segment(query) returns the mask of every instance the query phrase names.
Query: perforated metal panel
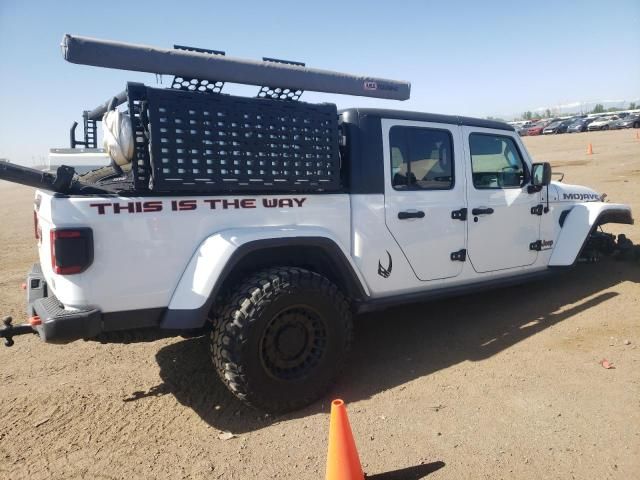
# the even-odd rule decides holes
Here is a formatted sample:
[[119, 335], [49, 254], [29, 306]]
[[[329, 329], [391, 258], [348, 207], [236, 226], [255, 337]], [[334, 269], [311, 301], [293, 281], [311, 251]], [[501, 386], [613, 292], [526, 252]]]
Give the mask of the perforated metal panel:
[[180, 77], [174, 77], [171, 87], [173, 89], [204, 92], [215, 93], [220, 93], [224, 85], [224, 82], [218, 81], [200, 80], [200, 79]]
[[332, 104], [312, 104], [275, 100], [157, 89], [145, 87], [147, 97], [140, 102], [148, 111], [150, 150], [149, 164], [145, 162], [144, 151], [138, 149], [138, 134], [144, 132], [144, 115], [136, 115], [134, 110], [136, 138], [136, 169], [141, 169], [135, 180], [145, 182], [144, 165], [151, 166], [151, 190], [164, 192], [191, 191], [195, 192], [334, 191], [340, 188], [340, 167], [338, 145], [337, 108]]
[[97, 148], [97, 130], [96, 121], [88, 118], [88, 112], [83, 112], [84, 134], [84, 143], [85, 147], [90, 148]]
[[302, 90], [298, 90], [287, 88], [276, 87], [262, 86], [258, 94], [258, 98], [267, 98], [285, 100], [293, 100], [297, 101], [299, 99], [303, 92]]
[[[298, 101], [304, 92], [304, 91], [300, 89], [272, 86], [261, 86], [258, 95], [259, 98], [267, 98], [285, 100], [291, 100]], [[266, 57], [263, 57], [263, 61], [304, 67], [306, 63]]]
[[149, 152], [149, 141], [147, 128], [148, 122], [146, 111], [146, 92], [147, 88], [144, 85], [135, 83], [128, 83], [127, 87], [128, 105], [129, 114], [131, 119], [134, 138], [134, 158], [132, 162], [132, 166], [134, 185], [135, 190], [139, 190], [143, 191], [148, 190], [151, 177], [150, 157]]
[[[189, 78], [180, 76], [174, 76], [171, 87], [173, 89], [204, 92], [211, 93], [220, 93], [226, 82], [208, 79]], [[208, 54], [212, 55], [225, 56], [225, 52], [223, 51], [206, 49], [202, 48], [179, 45], [174, 45], [174, 49]]]

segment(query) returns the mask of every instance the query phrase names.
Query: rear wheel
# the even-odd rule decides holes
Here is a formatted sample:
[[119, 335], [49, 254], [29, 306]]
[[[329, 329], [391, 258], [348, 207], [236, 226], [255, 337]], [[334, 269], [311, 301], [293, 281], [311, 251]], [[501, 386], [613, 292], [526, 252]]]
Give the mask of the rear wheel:
[[213, 329], [211, 335], [211, 357], [219, 376], [233, 394], [245, 403], [268, 412], [284, 412], [294, 410], [310, 404], [322, 395], [334, 381], [343, 364], [352, 340], [352, 317], [347, 300], [334, 284], [319, 274], [297, 267], [277, 267], [258, 272], [247, 277], [227, 300], [213, 312]]

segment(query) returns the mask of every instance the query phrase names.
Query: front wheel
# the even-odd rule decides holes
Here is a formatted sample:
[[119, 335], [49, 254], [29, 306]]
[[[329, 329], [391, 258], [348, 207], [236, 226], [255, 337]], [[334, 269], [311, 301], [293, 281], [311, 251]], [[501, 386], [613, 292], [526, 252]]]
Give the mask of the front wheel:
[[347, 300], [337, 287], [326, 278], [314, 272], [297, 267], [277, 267], [260, 271], [245, 278], [224, 303], [213, 312], [213, 329], [211, 335], [211, 357], [219, 376], [233, 394], [242, 401], [261, 410], [280, 413], [294, 410], [310, 404], [322, 395], [334, 381], [344, 362], [352, 340], [352, 318]]

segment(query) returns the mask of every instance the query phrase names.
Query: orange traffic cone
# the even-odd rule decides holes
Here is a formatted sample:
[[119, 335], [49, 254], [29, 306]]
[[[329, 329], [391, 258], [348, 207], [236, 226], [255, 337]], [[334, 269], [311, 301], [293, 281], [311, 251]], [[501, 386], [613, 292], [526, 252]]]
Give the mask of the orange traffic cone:
[[593, 148], [591, 143], [589, 143], [587, 149], [587, 155], [592, 155], [593, 153]]
[[326, 480], [364, 480], [364, 475], [349, 422], [345, 405], [343, 400], [338, 399], [332, 401], [330, 422], [329, 441], [326, 471]]

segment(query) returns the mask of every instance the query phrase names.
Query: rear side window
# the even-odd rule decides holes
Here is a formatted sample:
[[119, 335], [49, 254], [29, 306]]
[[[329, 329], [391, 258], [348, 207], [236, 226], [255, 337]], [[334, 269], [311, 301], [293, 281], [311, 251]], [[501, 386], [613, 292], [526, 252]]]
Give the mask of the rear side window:
[[395, 126], [390, 129], [391, 167], [392, 187], [397, 190], [444, 190], [453, 188], [454, 182], [453, 151], [452, 137], [449, 131], [436, 129], [413, 127]]
[[526, 169], [522, 158], [514, 140], [510, 137], [506, 136], [486, 134], [470, 134], [469, 143], [471, 158], [473, 183], [476, 189], [520, 188], [526, 183]]

